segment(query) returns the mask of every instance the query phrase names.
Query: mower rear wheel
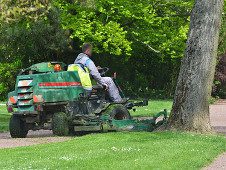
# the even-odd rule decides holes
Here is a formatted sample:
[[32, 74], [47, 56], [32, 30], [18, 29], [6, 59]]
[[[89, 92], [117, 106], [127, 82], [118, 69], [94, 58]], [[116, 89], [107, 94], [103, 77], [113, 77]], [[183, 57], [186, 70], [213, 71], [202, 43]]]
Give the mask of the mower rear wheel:
[[28, 131], [26, 127], [26, 121], [25, 123], [22, 119], [21, 121], [21, 117], [17, 115], [12, 115], [10, 119], [9, 126], [10, 134], [12, 138], [25, 138], [27, 135]]
[[110, 115], [113, 119], [118, 120], [131, 119], [131, 116], [129, 112], [126, 107], [121, 104], [116, 104], [118, 105], [113, 106], [113, 108], [110, 112]]
[[53, 116], [52, 123], [52, 130], [54, 135], [61, 136], [65, 136], [69, 135], [69, 126], [68, 119], [65, 113], [63, 112], [57, 112], [59, 113], [55, 113]]

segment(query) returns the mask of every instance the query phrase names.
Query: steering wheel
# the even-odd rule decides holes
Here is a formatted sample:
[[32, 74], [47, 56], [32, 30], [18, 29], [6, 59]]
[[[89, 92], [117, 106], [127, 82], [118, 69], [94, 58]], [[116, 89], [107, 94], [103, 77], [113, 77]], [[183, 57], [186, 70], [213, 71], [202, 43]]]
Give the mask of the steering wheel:
[[109, 68], [107, 67], [102, 67], [104, 68], [99, 68], [98, 70], [101, 76], [105, 75], [109, 70]]

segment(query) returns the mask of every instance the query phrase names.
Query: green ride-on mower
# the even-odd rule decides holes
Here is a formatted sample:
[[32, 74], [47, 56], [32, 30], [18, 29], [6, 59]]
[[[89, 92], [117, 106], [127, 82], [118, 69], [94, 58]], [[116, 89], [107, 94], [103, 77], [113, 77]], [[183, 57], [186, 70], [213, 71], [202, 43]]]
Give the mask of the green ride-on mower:
[[[152, 118], [144, 120], [132, 119], [128, 110], [130, 110], [137, 106], [147, 106], [149, 101], [145, 100], [141, 102], [134, 103], [127, 100], [120, 89], [121, 94], [124, 99], [122, 103], [115, 103], [110, 100], [106, 91], [102, 86], [93, 83], [92, 92], [88, 94], [82, 85], [77, 71], [67, 71], [67, 65], [61, 62], [45, 62], [41, 63], [35, 64], [28, 68], [21, 71], [17, 77], [16, 81], [15, 90], [9, 93], [8, 96], [7, 109], [12, 115], [9, 124], [10, 133], [12, 138], [22, 138], [26, 137], [29, 130], [39, 130], [41, 129], [52, 130], [54, 135], [63, 136], [71, 134], [78, 134], [84, 132], [95, 132], [120, 131], [124, 130], [131, 131], [152, 131], [166, 121], [167, 115], [166, 110], [157, 114]], [[103, 75], [109, 70], [107, 67], [100, 70], [101, 75]], [[157, 122], [157, 118], [162, 115], [164, 116], [162, 120]]]

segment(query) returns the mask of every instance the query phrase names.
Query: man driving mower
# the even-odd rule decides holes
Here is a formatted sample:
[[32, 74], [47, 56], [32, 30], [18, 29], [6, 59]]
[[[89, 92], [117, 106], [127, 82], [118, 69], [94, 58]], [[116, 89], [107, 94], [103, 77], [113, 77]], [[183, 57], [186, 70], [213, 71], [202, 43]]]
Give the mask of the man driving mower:
[[92, 56], [92, 45], [88, 43], [85, 43], [82, 47], [82, 53], [79, 54], [76, 59], [75, 58], [74, 64], [78, 64], [82, 66], [83, 67], [87, 67], [89, 70], [90, 74], [94, 79], [97, 83], [105, 87], [109, 94], [110, 99], [114, 102], [122, 102], [122, 99], [119, 93], [119, 91], [117, 87], [111, 77], [101, 77], [100, 73], [99, 73], [98, 69], [95, 65], [93, 61], [90, 59]]

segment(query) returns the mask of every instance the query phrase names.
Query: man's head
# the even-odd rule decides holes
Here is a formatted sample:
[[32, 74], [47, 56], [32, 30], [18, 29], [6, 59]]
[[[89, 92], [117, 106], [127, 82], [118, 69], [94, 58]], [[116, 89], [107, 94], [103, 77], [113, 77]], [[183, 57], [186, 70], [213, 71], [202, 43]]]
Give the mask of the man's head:
[[86, 54], [91, 57], [92, 55], [92, 45], [89, 43], [85, 43], [82, 47], [82, 52]]

